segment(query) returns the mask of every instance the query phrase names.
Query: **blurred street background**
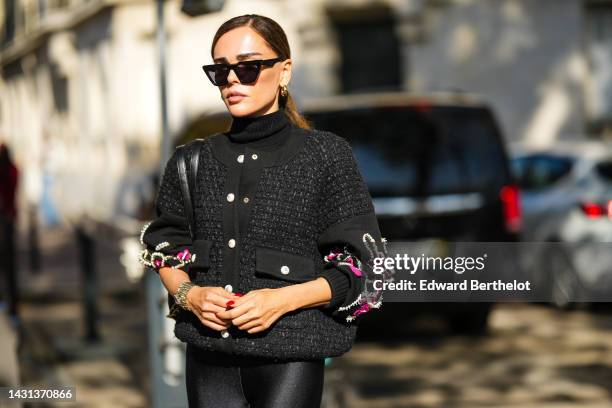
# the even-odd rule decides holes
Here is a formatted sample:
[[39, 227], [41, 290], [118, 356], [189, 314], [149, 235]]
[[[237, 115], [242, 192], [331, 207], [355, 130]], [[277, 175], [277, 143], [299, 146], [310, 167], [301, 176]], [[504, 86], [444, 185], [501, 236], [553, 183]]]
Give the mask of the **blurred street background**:
[[[132, 0], [2, 0], [0, 7], [0, 335], [0, 386], [75, 386], [76, 403], [23, 403], [27, 406], [129, 407], [185, 407], [181, 346], [172, 336], [158, 279], [138, 263], [140, 229], [153, 217], [160, 169], [175, 146], [228, 129], [231, 121], [218, 91], [205, 76], [200, 66], [211, 63], [210, 44], [219, 25], [233, 16], [255, 12], [275, 19], [287, 32], [294, 70], [289, 88], [300, 109], [315, 126], [348, 138], [372, 195], [382, 234], [390, 241], [536, 243], [523, 264], [539, 279], [546, 301], [471, 304], [385, 303], [376, 316], [365, 319], [352, 352], [327, 361], [324, 407], [612, 407], [612, 247], [591, 245], [612, 243], [612, 0], [174, 0], [151, 2]], [[597, 296], [598, 302], [575, 302]]]

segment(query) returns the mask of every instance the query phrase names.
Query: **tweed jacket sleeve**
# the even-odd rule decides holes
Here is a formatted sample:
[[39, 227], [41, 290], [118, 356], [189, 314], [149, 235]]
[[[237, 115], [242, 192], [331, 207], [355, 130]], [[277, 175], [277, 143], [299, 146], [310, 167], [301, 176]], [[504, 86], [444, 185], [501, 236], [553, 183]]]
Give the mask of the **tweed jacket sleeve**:
[[188, 271], [188, 267], [195, 263], [198, 250], [194, 246], [189, 232], [187, 219], [184, 213], [181, 191], [179, 185], [177, 166], [177, 155], [176, 150], [166, 164], [155, 202], [156, 218], [144, 226], [140, 235], [140, 242], [144, 246], [139, 257], [141, 263], [158, 273], [161, 267], [168, 266]]
[[339, 136], [331, 133], [333, 141], [328, 148], [325, 190], [322, 199], [321, 212], [325, 227], [318, 240], [318, 246], [326, 264], [320, 275], [329, 282], [332, 292], [332, 300], [323, 308], [334, 316], [342, 318], [348, 322], [358, 321], [357, 317], [382, 305], [382, 292], [373, 290], [373, 280], [381, 278], [373, 275], [373, 262], [375, 257], [384, 256], [385, 242], [381, 235], [368, 188], [361, 174], [351, 147], [347, 141]]

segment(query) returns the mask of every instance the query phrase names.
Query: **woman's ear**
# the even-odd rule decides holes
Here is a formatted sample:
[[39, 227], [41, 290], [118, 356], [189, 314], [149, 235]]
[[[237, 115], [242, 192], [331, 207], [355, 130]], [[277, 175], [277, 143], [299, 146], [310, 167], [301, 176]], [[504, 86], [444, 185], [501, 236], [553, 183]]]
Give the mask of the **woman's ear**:
[[280, 86], [287, 85], [287, 87], [289, 83], [291, 78], [292, 63], [292, 59], [287, 59], [284, 63], [281, 75], [281, 79]]

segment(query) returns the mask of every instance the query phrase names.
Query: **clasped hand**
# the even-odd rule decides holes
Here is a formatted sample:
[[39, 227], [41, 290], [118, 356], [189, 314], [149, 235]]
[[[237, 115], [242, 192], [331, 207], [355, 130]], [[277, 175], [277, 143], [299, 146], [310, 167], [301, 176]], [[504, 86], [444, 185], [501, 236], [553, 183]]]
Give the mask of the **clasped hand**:
[[271, 327], [273, 323], [290, 310], [287, 301], [279, 289], [264, 288], [251, 291], [241, 296], [227, 291], [221, 287], [200, 287], [189, 290], [188, 299], [192, 312], [207, 326], [216, 330], [224, 330], [233, 325], [250, 333], [255, 333], [266, 330]]

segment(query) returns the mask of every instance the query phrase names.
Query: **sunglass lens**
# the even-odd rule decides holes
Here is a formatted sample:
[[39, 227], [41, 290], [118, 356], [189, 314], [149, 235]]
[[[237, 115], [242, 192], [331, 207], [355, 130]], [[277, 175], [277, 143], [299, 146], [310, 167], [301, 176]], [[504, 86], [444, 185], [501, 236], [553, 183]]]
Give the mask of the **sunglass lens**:
[[218, 66], [216, 67], [211, 67], [205, 68], [205, 72], [208, 77], [213, 84], [217, 86], [221, 86], [227, 84], [227, 78], [229, 73], [229, 69], [224, 66]]
[[235, 69], [236, 74], [241, 83], [246, 84], [251, 83], [256, 81], [259, 73], [260, 68], [260, 64], [239, 64]]

